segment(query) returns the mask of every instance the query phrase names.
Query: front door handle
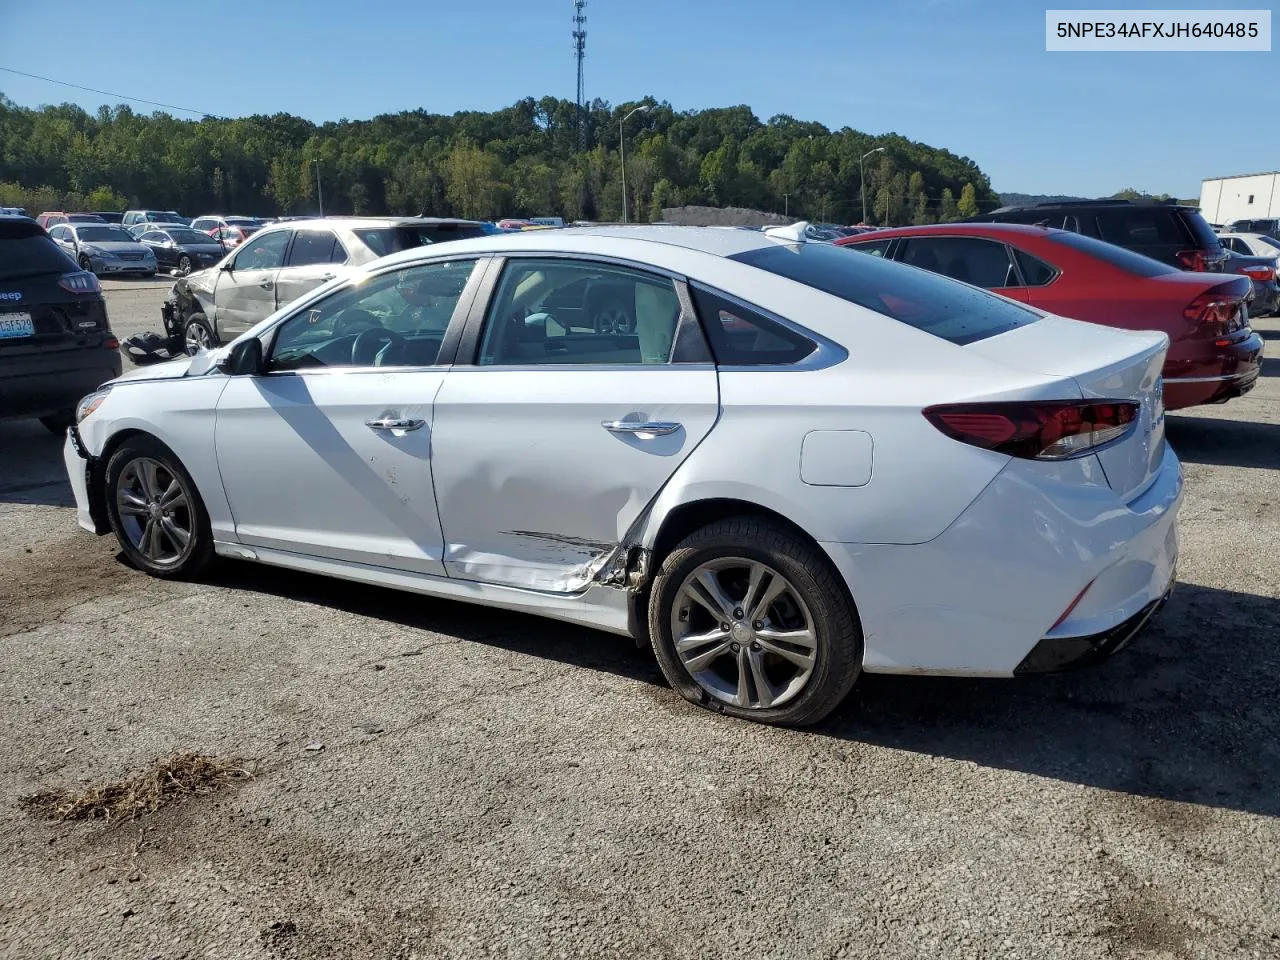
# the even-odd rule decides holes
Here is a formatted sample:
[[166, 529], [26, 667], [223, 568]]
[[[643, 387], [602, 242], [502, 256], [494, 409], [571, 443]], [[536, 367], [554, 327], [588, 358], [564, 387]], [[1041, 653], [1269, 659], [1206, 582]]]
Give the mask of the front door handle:
[[602, 427], [613, 433], [635, 435], [642, 439], [652, 436], [663, 436], [672, 434], [678, 431], [682, 425], [677, 422], [647, 421], [613, 420], [611, 421], [602, 421]]
[[424, 419], [404, 419], [380, 418], [366, 421], [366, 426], [376, 430], [389, 430], [414, 431], [426, 425]]
[[267, 290], [271, 290], [274, 286], [274, 282], [270, 280], [264, 280], [259, 285], [262, 289]]

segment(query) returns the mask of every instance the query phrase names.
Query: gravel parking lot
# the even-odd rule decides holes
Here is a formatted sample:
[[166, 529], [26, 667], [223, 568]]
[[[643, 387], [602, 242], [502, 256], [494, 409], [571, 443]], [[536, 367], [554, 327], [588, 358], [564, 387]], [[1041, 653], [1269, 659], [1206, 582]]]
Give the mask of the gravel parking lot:
[[[1269, 351], [1261, 384], [1245, 399], [1168, 421], [1188, 477], [1178, 589], [1154, 629], [1104, 667], [1065, 676], [1008, 681], [867, 677], [830, 721], [809, 732], [770, 729], [694, 711], [665, 686], [651, 655], [620, 638], [536, 619], [228, 561], [202, 584], [161, 583], [123, 565], [112, 541], [76, 528], [58, 442], [34, 422], [0, 424], [0, 956], [45, 958], [258, 957], [997, 957], [1276, 958], [1280, 953], [1280, 320], [1259, 320]], [[155, 759], [189, 749], [248, 761], [257, 776], [211, 796], [119, 824], [47, 823], [21, 808], [20, 797], [51, 788], [88, 789], [145, 770]], [[159, 327], [159, 305], [171, 281], [107, 283], [109, 312], [120, 337]]]

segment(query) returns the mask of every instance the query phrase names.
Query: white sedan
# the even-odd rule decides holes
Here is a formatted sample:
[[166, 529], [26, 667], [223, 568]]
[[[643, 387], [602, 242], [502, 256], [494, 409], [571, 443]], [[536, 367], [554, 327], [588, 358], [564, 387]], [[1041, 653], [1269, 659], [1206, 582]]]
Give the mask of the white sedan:
[[1218, 237], [1224, 248], [1242, 255], [1263, 257], [1275, 260], [1280, 260], [1280, 241], [1265, 234], [1251, 233], [1220, 233]]
[[1160, 605], [1174, 581], [1182, 468], [1165, 442], [1160, 373], [1168, 341], [1163, 334], [1117, 330], [1050, 316], [931, 273], [803, 239], [803, 232], [664, 227], [601, 227], [484, 237], [393, 254], [310, 293], [218, 350], [133, 372], [83, 400], [64, 454], [84, 528], [115, 535], [135, 566], [159, 577], [194, 577], [216, 554], [546, 616], [631, 636], [652, 647], [669, 682], [691, 702], [740, 717], [790, 725], [817, 722], [841, 702], [861, 672], [1006, 676], [1101, 660], [1128, 641]]

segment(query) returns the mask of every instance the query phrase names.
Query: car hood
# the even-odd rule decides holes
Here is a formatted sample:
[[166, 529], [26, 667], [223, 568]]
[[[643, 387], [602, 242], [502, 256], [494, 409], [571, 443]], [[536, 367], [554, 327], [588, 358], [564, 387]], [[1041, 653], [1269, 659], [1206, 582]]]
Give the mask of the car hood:
[[213, 371], [217, 362], [226, 351], [226, 346], [209, 351], [203, 351], [194, 357], [182, 357], [133, 369], [112, 380], [109, 384], [116, 384], [145, 381], [179, 379], [189, 376], [194, 377], [203, 375]]

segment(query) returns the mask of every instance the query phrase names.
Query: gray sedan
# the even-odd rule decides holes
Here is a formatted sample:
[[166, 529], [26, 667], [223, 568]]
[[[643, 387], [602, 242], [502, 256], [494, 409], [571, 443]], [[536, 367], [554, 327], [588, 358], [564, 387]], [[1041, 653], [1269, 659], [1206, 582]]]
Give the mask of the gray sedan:
[[156, 257], [150, 249], [133, 238], [127, 231], [116, 225], [85, 223], [64, 223], [50, 228], [49, 235], [69, 257], [78, 263], [82, 269], [100, 276], [128, 274], [154, 276], [157, 270]]

